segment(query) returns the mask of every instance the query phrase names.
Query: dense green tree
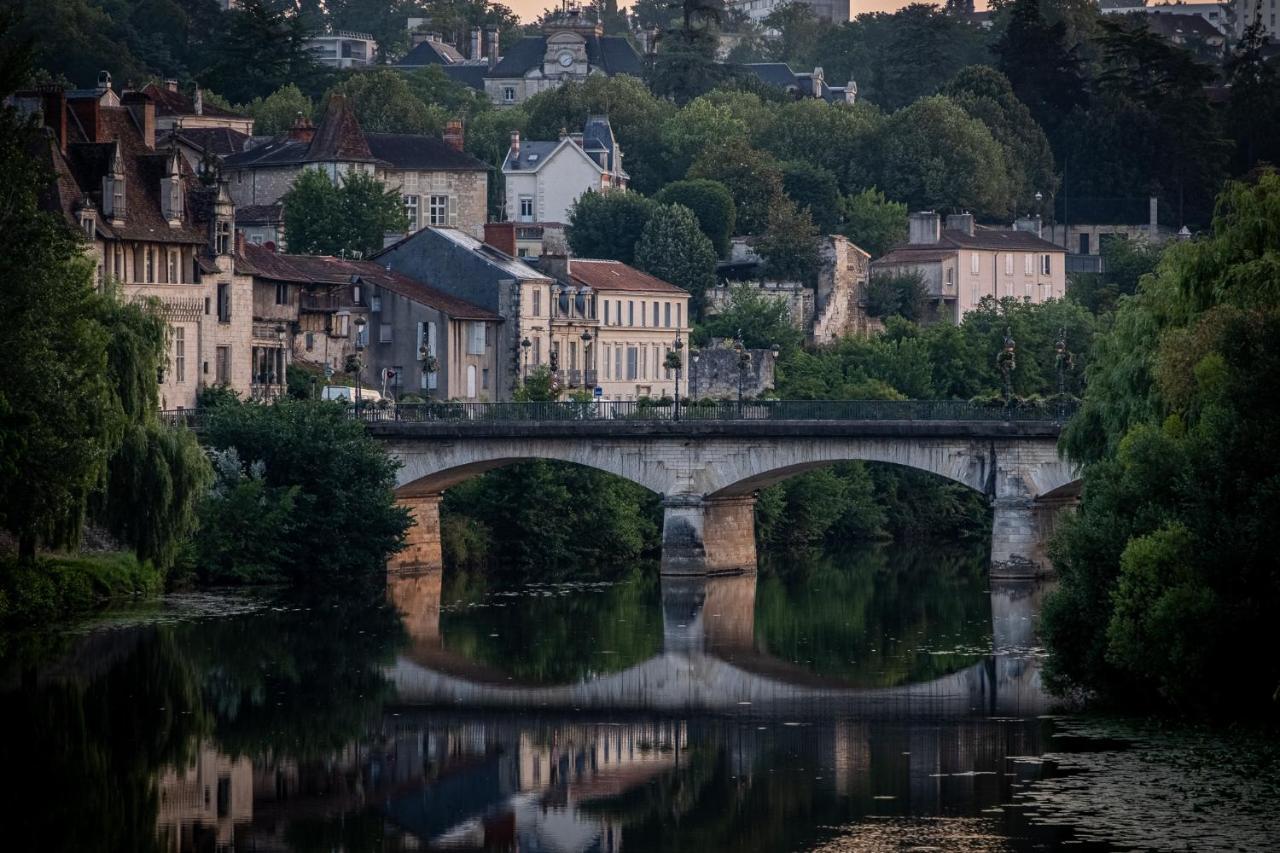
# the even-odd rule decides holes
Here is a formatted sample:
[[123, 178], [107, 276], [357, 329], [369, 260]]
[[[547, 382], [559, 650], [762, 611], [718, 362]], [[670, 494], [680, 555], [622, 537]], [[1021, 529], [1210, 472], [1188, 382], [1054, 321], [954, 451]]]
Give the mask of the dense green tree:
[[806, 65], [812, 49], [823, 29], [823, 25], [818, 19], [810, 5], [799, 2], [788, 2], [774, 8], [762, 21], [764, 29], [778, 32], [778, 37], [764, 42], [767, 59], [789, 63], [794, 62]]
[[874, 183], [874, 167], [877, 134], [885, 119], [877, 109], [864, 103], [855, 105], [829, 104], [818, 99], [806, 98], [772, 107], [769, 121], [752, 121], [753, 144], [772, 153], [781, 160], [809, 162], [834, 174], [845, 193], [857, 192]]
[[1067, 296], [1099, 316], [1114, 309], [1120, 297], [1136, 294], [1141, 277], [1155, 271], [1162, 252], [1161, 247], [1143, 239], [1131, 240], [1119, 238], [1103, 241], [1100, 253], [1103, 261], [1104, 273], [1076, 274], [1069, 278]]
[[736, 212], [737, 231], [742, 234], [758, 234], [763, 232], [768, 224], [769, 211], [782, 195], [782, 171], [778, 163], [770, 154], [754, 149], [740, 138], [729, 138], [718, 142], [704, 150], [689, 170], [688, 177], [714, 180], [725, 186], [733, 196]]
[[896, 113], [888, 119], [880, 133], [878, 185], [894, 188], [895, 197], [915, 209], [935, 209], [970, 210], [980, 214], [1003, 215], [1011, 209], [1012, 201], [1004, 152], [985, 126], [947, 98], [935, 96], [922, 99]]
[[807, 208], [801, 210], [787, 200], [773, 206], [769, 213], [769, 224], [764, 234], [757, 240], [755, 247], [763, 262], [763, 271], [768, 278], [781, 281], [799, 281], [808, 286], [815, 286], [821, 263], [818, 232]]
[[865, 464], [845, 463], [837, 466], [794, 477], [762, 491], [757, 504], [757, 536], [762, 543], [773, 548], [793, 549], [817, 545], [827, 541], [846, 542], [884, 537], [886, 520], [883, 508], [876, 503], [875, 486]]
[[807, 211], [819, 233], [829, 234], [835, 231], [840, 219], [840, 194], [835, 176], [828, 170], [805, 161], [789, 161], [782, 164], [782, 177], [784, 193], [800, 211]]
[[1280, 333], [1275, 270], [1280, 249], [1280, 176], [1267, 172], [1255, 185], [1230, 185], [1219, 202], [1211, 236], [1168, 248], [1155, 274], [1143, 280], [1136, 297], [1121, 301], [1114, 323], [1099, 339], [1081, 412], [1069, 425], [1062, 442], [1071, 457], [1085, 466], [1082, 504], [1053, 543], [1052, 554], [1062, 585], [1047, 604], [1045, 618], [1054, 686], [1089, 690], [1113, 701], [1242, 715], [1273, 712], [1280, 670], [1273, 660], [1238, 653], [1268, 641], [1280, 599], [1277, 564], [1280, 537], [1273, 519], [1280, 465], [1271, 440], [1280, 417], [1274, 396], [1261, 391], [1280, 383], [1280, 361], [1272, 344]]
[[908, 231], [908, 213], [906, 204], [889, 201], [882, 192], [873, 187], [842, 200], [843, 232], [851, 241], [875, 257], [882, 255], [906, 239]]
[[727, 257], [730, 249], [730, 238], [734, 232], [736, 212], [732, 195], [724, 185], [710, 179], [691, 179], [670, 183], [654, 196], [654, 201], [661, 205], [679, 204], [691, 210], [697, 219], [699, 227], [711, 242], [716, 254], [722, 258]]
[[1224, 67], [1230, 88], [1230, 98], [1226, 117], [1228, 129], [1237, 146], [1236, 167], [1241, 171], [1252, 168], [1259, 162], [1280, 163], [1280, 70], [1274, 57], [1268, 57], [1268, 41], [1259, 6], [1258, 16], [1245, 29], [1240, 39], [1233, 47]]
[[897, 316], [912, 321], [922, 320], [923, 303], [928, 296], [923, 279], [917, 271], [893, 275], [876, 275], [871, 277], [866, 290], [866, 311], [871, 316], [883, 318]]
[[713, 89], [733, 76], [733, 70], [717, 61], [718, 35], [725, 7], [724, 0], [681, 0], [673, 5], [679, 9], [679, 19], [662, 34], [648, 73], [648, 85], [657, 96], [670, 98], [678, 104], [683, 104]]
[[431, 109], [442, 111], [449, 118], [461, 118], [469, 120], [479, 114], [493, 111], [493, 104], [485, 94], [447, 76], [438, 65], [414, 70], [404, 75], [411, 93]]
[[683, 174], [699, 155], [710, 146], [721, 140], [732, 138], [749, 138], [750, 126], [745, 117], [738, 115], [730, 105], [718, 101], [712, 94], [694, 99], [667, 118], [660, 130], [662, 143], [672, 160], [672, 173]]
[[[441, 33], [445, 41], [457, 45], [468, 45], [472, 28], [495, 29], [499, 32], [500, 50], [502, 54], [525, 33], [518, 16], [509, 6], [488, 0], [413, 0], [414, 8], [412, 15], [426, 18], [429, 22], [426, 29]], [[408, 15], [401, 13], [396, 20], [399, 30], [398, 39], [407, 36], [403, 22]]]
[[1071, 39], [1066, 20], [1052, 22], [1046, 18], [1040, 0], [1013, 0], [1008, 11], [1008, 19], [999, 40], [993, 49], [999, 60], [999, 68], [1011, 83], [1018, 97], [1028, 108], [1034, 120], [1052, 137], [1076, 107], [1085, 105], [1088, 95], [1087, 78], [1080, 55], [1078, 43]]
[[714, 338], [734, 338], [740, 335], [745, 346], [750, 349], [768, 349], [775, 345], [787, 353], [797, 352], [803, 340], [803, 334], [795, 327], [785, 301], [750, 285], [741, 285], [731, 288], [728, 305], [716, 313], [707, 316], [696, 332], [697, 341], [704, 343]]
[[[1010, 180], [1011, 213], [1042, 213], [1052, 209], [1052, 200], [1057, 184], [1052, 153], [1047, 137], [1033, 119], [1029, 110], [1016, 96], [1008, 80], [998, 71], [988, 66], [971, 66], [962, 70], [943, 90], [943, 94], [985, 125], [1004, 152]], [[1042, 194], [1045, 201], [1037, 201], [1036, 193]]]
[[442, 107], [427, 104], [415, 94], [404, 74], [393, 70], [385, 69], [366, 72], [349, 77], [330, 90], [324, 97], [326, 104], [332, 95], [341, 95], [346, 98], [354, 111], [363, 130], [370, 132], [409, 133], [440, 135], [446, 120], [450, 117]]
[[[223, 451], [233, 449], [249, 481], [262, 480], [262, 501], [254, 505], [244, 493], [233, 487], [241, 483], [224, 474], [219, 479], [241, 503], [242, 512], [226, 511], [221, 517], [233, 519], [248, 516], [253, 505], [282, 517], [283, 536], [270, 529], [262, 534], [281, 539], [266, 546], [246, 537], [242, 547], [254, 549], [259, 559], [264, 552], [278, 556], [273, 567], [277, 577], [304, 586], [374, 578], [384, 571], [386, 559], [398, 548], [409, 523], [406, 512], [394, 504], [395, 464], [375, 439], [368, 435], [360, 422], [347, 418], [342, 405], [283, 399], [270, 406], [230, 401], [210, 408], [206, 439], [209, 446]], [[200, 547], [211, 547], [217, 537], [229, 535], [225, 528], [210, 526], [201, 531]], [[223, 551], [213, 551], [229, 566], [240, 562]], [[287, 514], [281, 502], [294, 489]]]
[[711, 242], [700, 229], [697, 218], [691, 210], [679, 204], [657, 204], [635, 248], [635, 265], [648, 273], [688, 291], [692, 297], [692, 311], [700, 314], [706, 292], [715, 286], [715, 270], [716, 254]]
[[582, 195], [571, 210], [566, 235], [573, 254], [580, 257], [610, 259], [629, 264], [634, 261], [637, 244], [654, 213], [655, 202], [636, 193], [628, 192], [595, 193], [589, 192]]
[[313, 103], [296, 85], [290, 83], [273, 92], [269, 96], [255, 98], [249, 103], [241, 105], [238, 109], [254, 119], [254, 134], [259, 135], [274, 135], [287, 132], [299, 117], [311, 120], [315, 111]]
[[309, 91], [322, 76], [322, 69], [306, 41], [309, 35], [301, 18], [264, 0], [243, 0], [225, 14], [226, 22], [211, 45], [208, 66], [201, 71], [201, 82], [235, 102], [243, 103], [266, 96], [291, 83]]
[[323, 254], [347, 257], [365, 257], [382, 248], [385, 233], [402, 232], [406, 226], [404, 209], [397, 190], [388, 188], [370, 176], [358, 173], [347, 174], [337, 186], [319, 169], [303, 170], [283, 199], [283, 213], [291, 251], [302, 254]]

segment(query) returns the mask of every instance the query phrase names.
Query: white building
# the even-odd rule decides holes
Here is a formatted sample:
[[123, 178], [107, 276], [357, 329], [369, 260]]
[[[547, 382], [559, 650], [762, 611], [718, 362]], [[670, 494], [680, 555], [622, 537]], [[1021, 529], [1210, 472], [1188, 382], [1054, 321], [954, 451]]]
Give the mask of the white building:
[[341, 69], [371, 65], [374, 61], [378, 45], [371, 34], [346, 31], [336, 31], [312, 36], [307, 40], [307, 45], [315, 54], [318, 62], [329, 67]]
[[518, 131], [512, 134], [510, 147], [502, 166], [505, 182], [507, 219], [519, 223], [566, 223], [573, 205], [583, 193], [590, 191], [607, 191], [627, 188], [630, 178], [622, 166], [622, 154], [606, 116], [588, 117], [582, 133], [564, 134], [556, 141], [521, 141]]
[[[762, 25], [766, 17], [794, 0], [727, 0], [726, 4], [728, 8], [742, 12], [757, 25]], [[839, 24], [850, 20], [850, 0], [798, 0], [809, 6], [818, 20]]]

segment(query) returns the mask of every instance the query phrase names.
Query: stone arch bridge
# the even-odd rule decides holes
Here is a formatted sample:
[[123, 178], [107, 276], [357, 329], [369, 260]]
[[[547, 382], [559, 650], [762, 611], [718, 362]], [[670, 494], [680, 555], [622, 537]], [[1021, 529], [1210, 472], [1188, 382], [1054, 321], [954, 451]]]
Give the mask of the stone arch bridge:
[[[559, 404], [552, 418], [492, 416], [519, 404], [461, 405], [444, 419], [397, 411], [394, 419], [371, 420], [368, 427], [399, 463], [397, 499], [410, 509], [416, 523], [398, 560], [404, 565], [440, 566], [439, 504], [444, 490], [481, 473], [522, 460], [555, 460], [587, 466], [623, 477], [660, 495], [664, 509], [662, 574], [710, 574], [755, 569], [754, 504], [758, 490], [797, 474], [837, 462], [855, 460], [889, 463], [934, 473], [985, 494], [993, 502], [992, 577], [1026, 577], [1049, 573], [1045, 544], [1059, 510], [1077, 500], [1078, 472], [1056, 452], [1062, 418], [1041, 414], [1000, 419], [1000, 411], [952, 403], [943, 408], [859, 409], [860, 417], [791, 417], [784, 404], [733, 412], [734, 417], [672, 418], [601, 416], [610, 404]], [[891, 418], [866, 417], [867, 412], [911, 415]]]

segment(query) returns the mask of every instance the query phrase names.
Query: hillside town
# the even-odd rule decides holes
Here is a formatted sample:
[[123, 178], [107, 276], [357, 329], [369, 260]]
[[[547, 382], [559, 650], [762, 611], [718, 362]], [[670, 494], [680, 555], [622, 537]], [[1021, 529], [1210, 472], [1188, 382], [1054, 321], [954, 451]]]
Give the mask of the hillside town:
[[1273, 438], [1280, 426], [1280, 31], [1275, 0], [552, 0], [27, 0], [9, 0], [0, 19], [0, 672], [0, 761], [34, 784], [7, 798], [4, 850], [362, 850], [757, 851], [1271, 850], [1280, 834], [1280, 664], [1239, 652], [1271, 643], [1280, 595], [1280, 457]]

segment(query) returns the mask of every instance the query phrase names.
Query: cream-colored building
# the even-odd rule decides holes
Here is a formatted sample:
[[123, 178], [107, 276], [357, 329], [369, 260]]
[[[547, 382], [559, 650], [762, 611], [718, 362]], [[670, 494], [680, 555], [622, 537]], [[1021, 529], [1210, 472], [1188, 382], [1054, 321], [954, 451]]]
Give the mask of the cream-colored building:
[[910, 214], [909, 240], [871, 264], [871, 276], [916, 272], [921, 276], [936, 319], [960, 323], [965, 314], [977, 308], [983, 297], [1014, 298], [1035, 303], [1064, 298], [1066, 288], [1065, 249], [1041, 237], [1039, 217], [1019, 220], [1013, 228], [994, 228], [976, 225], [972, 214], [947, 215], [945, 229], [938, 213], [928, 211]]
[[116, 102], [108, 74], [99, 89], [67, 93], [56, 86], [14, 96], [19, 108], [39, 112], [48, 131], [41, 159], [56, 177], [43, 201], [84, 234], [102, 286], [118, 284], [125, 300], [155, 299], [169, 324], [169, 362], [158, 383], [161, 408], [195, 408], [201, 387], [223, 384], [245, 395], [250, 394], [253, 335], [251, 278], [236, 271], [234, 253], [234, 206], [224, 183], [200, 181], [176, 147], [156, 147], [156, 104], [146, 92], [127, 92]]
[[[542, 255], [539, 267], [557, 280], [548, 287], [545, 301], [534, 299], [532, 322], [547, 321], [549, 330], [547, 352], [565, 388], [601, 389], [603, 400], [628, 400], [673, 396], [676, 390], [676, 371], [665, 366], [667, 355], [681, 343], [682, 379], [687, 380], [687, 362], [690, 337], [689, 292], [618, 261]], [[533, 365], [542, 364], [540, 347], [534, 351]]]
[[196, 849], [196, 837], [207, 838], [210, 829], [217, 849], [232, 849], [238, 825], [248, 824], [253, 818], [254, 794], [253, 765], [247, 757], [232, 758], [218, 751], [208, 744], [200, 744], [190, 764], [161, 771], [156, 786], [159, 799], [157, 810], [157, 834], [162, 848], [174, 852]]
[[573, 206], [584, 193], [626, 189], [630, 178], [622, 166], [622, 153], [606, 116], [589, 116], [581, 133], [564, 133], [555, 141], [522, 140], [518, 131], [512, 133], [510, 147], [502, 165], [505, 185], [507, 219], [517, 223], [568, 223]]

